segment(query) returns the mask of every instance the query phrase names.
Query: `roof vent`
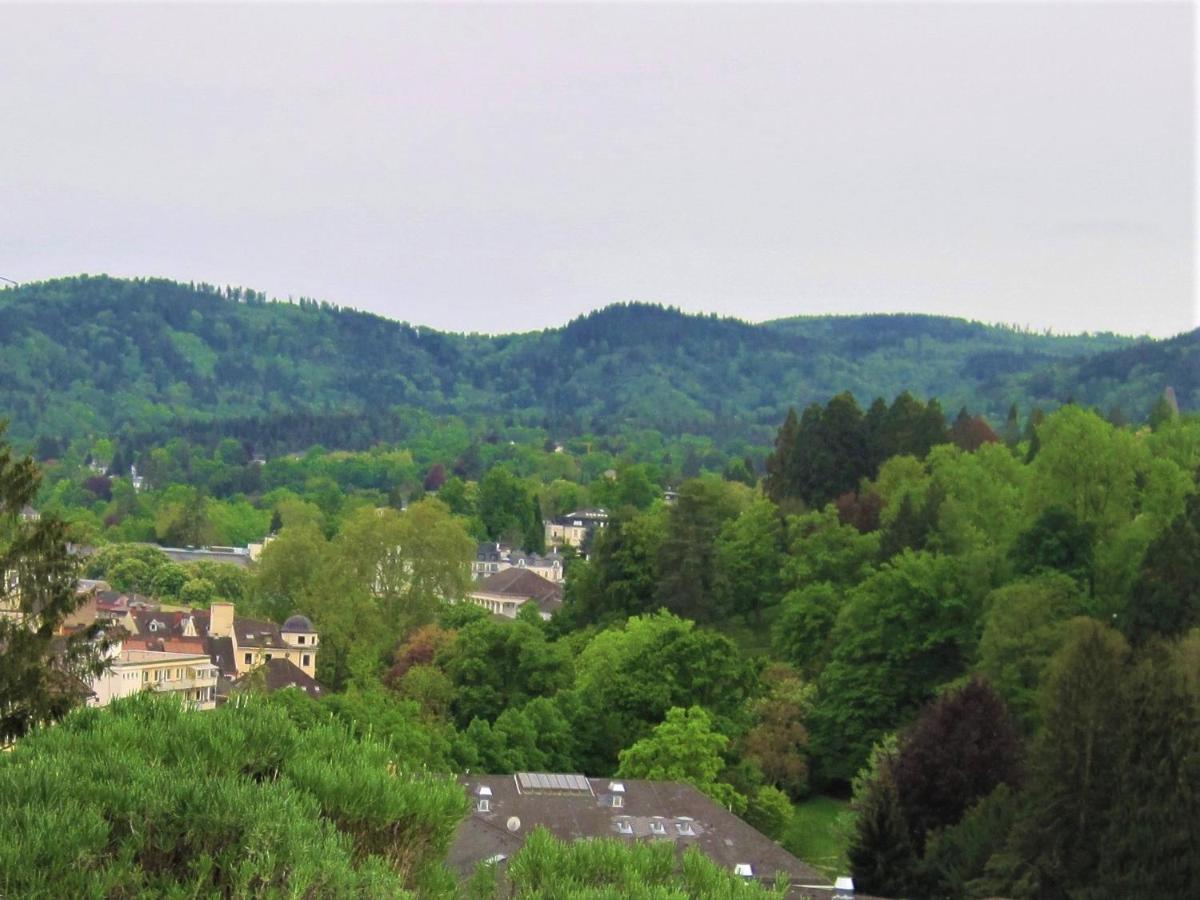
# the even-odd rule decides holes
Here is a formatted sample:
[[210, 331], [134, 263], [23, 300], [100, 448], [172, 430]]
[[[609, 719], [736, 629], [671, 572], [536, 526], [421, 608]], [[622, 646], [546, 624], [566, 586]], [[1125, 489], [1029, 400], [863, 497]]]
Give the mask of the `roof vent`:
[[520, 818], [513, 816], [507, 820], [506, 827], [509, 832], [515, 833], [520, 830], [521, 825]]
[[744, 878], [753, 878], [753, 873], [751, 865], [747, 863], [739, 863], [734, 866], [734, 874]]

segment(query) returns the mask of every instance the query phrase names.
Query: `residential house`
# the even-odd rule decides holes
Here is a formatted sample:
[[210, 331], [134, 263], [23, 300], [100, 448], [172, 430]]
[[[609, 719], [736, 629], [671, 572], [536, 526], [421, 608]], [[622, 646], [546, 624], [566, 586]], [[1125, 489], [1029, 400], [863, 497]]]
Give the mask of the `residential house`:
[[288, 688], [295, 688], [318, 700], [325, 691], [318, 682], [287, 659], [273, 658], [252, 671], [242, 676], [233, 682], [232, 691], [260, 690], [266, 693], [271, 693]]
[[218, 671], [204, 651], [155, 650], [131, 648], [119, 641], [110, 648], [110, 667], [88, 685], [95, 696], [89, 701], [91, 705], [105, 706], [116, 699], [134, 694], [146, 689], [175, 694], [194, 709], [211, 709], [215, 707]]
[[219, 601], [206, 610], [188, 610], [137, 609], [130, 612], [128, 619], [132, 625], [129, 646], [141, 649], [165, 649], [167, 641], [173, 649], [205, 653], [220, 672], [222, 691], [236, 679], [265, 663], [278, 659], [292, 663], [309, 678], [315, 678], [317, 654], [319, 650], [319, 635], [308, 618], [301, 615], [293, 615], [281, 627], [275, 623], [235, 616], [234, 604]]
[[607, 526], [608, 514], [604, 509], [589, 509], [575, 511], [563, 516], [545, 522], [545, 542], [548, 547], [569, 545], [578, 548], [582, 547], [598, 529]]
[[469, 595], [471, 601], [495, 614], [514, 619], [522, 605], [528, 603], [535, 603], [542, 619], [547, 620], [562, 607], [563, 599], [563, 588], [561, 584], [552, 582], [525, 568], [513, 567], [482, 579], [477, 583]]
[[555, 583], [562, 583], [565, 579], [565, 561], [557, 546], [545, 555], [515, 551], [505, 544], [486, 542], [478, 545], [476, 557], [472, 564], [472, 575], [477, 580], [515, 567], [527, 569]]
[[771, 885], [782, 874], [792, 888], [788, 896], [832, 898], [835, 888], [824, 876], [692, 786], [676, 782], [584, 777], [576, 774], [520, 773], [513, 775], [469, 775], [459, 779], [469, 794], [471, 805], [468, 817], [460, 824], [448, 854], [448, 865], [465, 879], [481, 862], [490, 861], [503, 867], [535, 828], [542, 827], [561, 840], [611, 838], [623, 841], [664, 841], [672, 843], [680, 860], [686, 848], [695, 847], [725, 870]]

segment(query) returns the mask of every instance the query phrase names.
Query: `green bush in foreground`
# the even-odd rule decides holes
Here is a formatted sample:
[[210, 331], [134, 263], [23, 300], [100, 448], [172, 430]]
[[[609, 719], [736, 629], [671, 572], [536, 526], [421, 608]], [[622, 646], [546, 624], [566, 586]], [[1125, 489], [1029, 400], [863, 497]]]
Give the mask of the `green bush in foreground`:
[[35, 732], [0, 760], [0, 897], [266, 897], [395, 897], [447, 882], [442, 860], [467, 805], [463, 789], [447, 777], [408, 773], [383, 744], [351, 735], [344, 727], [330, 722], [300, 731], [283, 710], [261, 700], [232, 704], [204, 714], [187, 713], [172, 699], [144, 695], [116, 703], [107, 710], [80, 710], [55, 727]]
[[501, 897], [517, 897], [523, 900], [675, 900], [781, 900], [786, 892], [786, 881], [772, 889], [744, 879], [718, 866], [693, 846], [684, 853], [681, 867], [676, 864], [675, 843], [666, 841], [627, 843], [614, 839], [595, 839], [572, 842], [559, 841], [543, 828], [535, 829], [519, 852], [510, 860], [506, 874], [509, 884], [501, 887], [498, 871], [484, 863], [468, 886], [470, 900], [490, 900]]

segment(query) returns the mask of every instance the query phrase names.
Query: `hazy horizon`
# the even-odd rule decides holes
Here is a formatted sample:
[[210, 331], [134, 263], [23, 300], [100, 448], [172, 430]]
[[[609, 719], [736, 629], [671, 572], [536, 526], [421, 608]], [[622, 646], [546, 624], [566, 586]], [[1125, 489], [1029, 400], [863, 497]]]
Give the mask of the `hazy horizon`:
[[10, 140], [0, 147], [0, 275], [25, 282], [85, 272], [240, 285], [280, 298], [307, 296], [446, 331], [498, 334], [547, 328], [617, 302], [651, 302], [758, 322], [801, 315], [896, 313], [946, 315], [1040, 331], [1171, 335], [1195, 328], [1194, 8], [1189, 4], [847, 4], [784, 5], [45, 6], [0, 6], [0, 24], [10, 36], [0, 67]]
[[[713, 309], [684, 308], [674, 304], [638, 300], [632, 301], [619, 300], [575, 313], [566, 318], [532, 328], [505, 330], [488, 330], [466, 331], [442, 327], [420, 320], [399, 318], [384, 311], [373, 310], [341, 302], [336, 297], [317, 297], [307, 294], [276, 296], [250, 285], [226, 284], [201, 279], [185, 280], [163, 275], [116, 275], [99, 272], [80, 272], [26, 282], [20, 285], [80, 277], [105, 277], [153, 280], [164, 279], [180, 283], [207, 284], [222, 290], [226, 287], [249, 290], [264, 294], [268, 302], [297, 303], [301, 298], [331, 304], [415, 327], [428, 328], [445, 333], [490, 336], [494, 337], [530, 333], [563, 328], [573, 321], [621, 304], [644, 304], [676, 309], [688, 315], [703, 316], [714, 315], [752, 325], [761, 325], [798, 318], [847, 318], [877, 316], [929, 316], [964, 320], [989, 326], [1059, 336], [1112, 333], [1124, 337], [1150, 337], [1164, 339], [1195, 330], [1200, 326], [1194, 325], [1170, 334], [1152, 335], [1147, 332], [1116, 332], [1092, 329], [1069, 331], [1051, 328], [1037, 328], [1019, 323], [985, 319], [967, 314], [935, 313], [916, 310], [879, 310], [808, 312], [765, 318], [754, 318]], [[14, 285], [0, 282], [0, 296]]]

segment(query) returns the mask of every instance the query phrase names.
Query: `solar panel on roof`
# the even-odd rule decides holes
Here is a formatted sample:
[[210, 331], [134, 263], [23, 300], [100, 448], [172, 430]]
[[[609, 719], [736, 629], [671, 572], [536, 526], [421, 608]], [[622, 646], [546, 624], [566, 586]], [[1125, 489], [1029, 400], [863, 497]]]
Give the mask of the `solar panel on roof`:
[[576, 774], [552, 773], [526, 773], [516, 774], [518, 789], [524, 792], [581, 793], [591, 794], [590, 784], [584, 776]]

